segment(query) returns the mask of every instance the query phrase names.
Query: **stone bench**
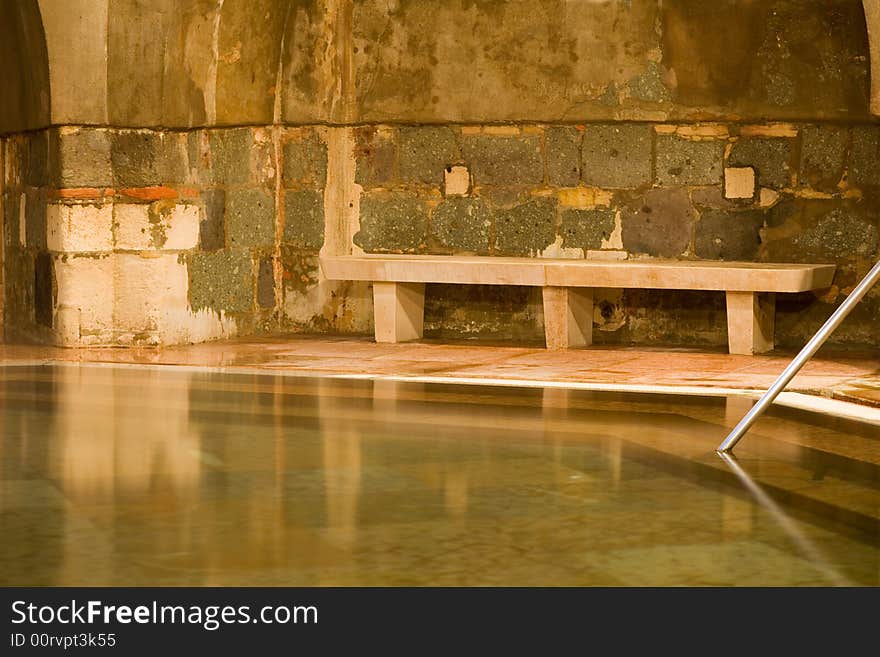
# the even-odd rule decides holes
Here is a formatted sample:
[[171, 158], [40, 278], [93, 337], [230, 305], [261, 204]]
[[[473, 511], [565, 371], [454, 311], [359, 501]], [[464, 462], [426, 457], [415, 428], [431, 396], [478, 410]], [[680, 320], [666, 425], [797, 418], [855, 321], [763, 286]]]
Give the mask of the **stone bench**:
[[792, 264], [704, 261], [637, 260], [615, 261], [464, 256], [399, 255], [322, 256], [321, 265], [324, 276], [331, 280], [371, 281], [373, 285], [375, 335], [377, 342], [397, 342], [422, 338], [425, 283], [538, 286], [542, 288], [546, 345], [551, 349], [586, 346], [592, 343], [593, 288], [630, 288], [722, 291], [726, 293], [729, 351], [734, 354], [753, 354], [771, 350], [774, 345], [775, 293], [793, 293], [826, 288], [831, 285], [836, 266], [821, 264]]

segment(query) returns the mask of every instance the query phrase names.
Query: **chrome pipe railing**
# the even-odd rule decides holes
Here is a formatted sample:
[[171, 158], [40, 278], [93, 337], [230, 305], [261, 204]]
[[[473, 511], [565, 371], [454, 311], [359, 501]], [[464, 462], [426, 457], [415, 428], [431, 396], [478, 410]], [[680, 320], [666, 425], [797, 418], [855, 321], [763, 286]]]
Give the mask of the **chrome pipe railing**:
[[731, 450], [797, 373], [816, 352], [870, 289], [880, 278], [880, 262], [877, 262], [869, 272], [803, 348], [772, 385], [735, 427], [717, 449], [717, 453], [724, 453]]

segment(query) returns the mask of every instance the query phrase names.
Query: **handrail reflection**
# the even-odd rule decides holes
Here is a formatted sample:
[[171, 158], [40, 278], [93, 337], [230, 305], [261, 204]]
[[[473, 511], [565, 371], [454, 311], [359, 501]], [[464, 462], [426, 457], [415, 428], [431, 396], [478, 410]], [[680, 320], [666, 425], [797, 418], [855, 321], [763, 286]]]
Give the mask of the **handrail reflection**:
[[769, 512], [792, 541], [806, 554], [817, 569], [836, 586], [847, 587], [855, 586], [855, 584], [842, 575], [829, 564], [822, 553], [783, 510], [743, 468], [732, 454], [720, 451], [718, 455], [756, 500], [760, 506]]

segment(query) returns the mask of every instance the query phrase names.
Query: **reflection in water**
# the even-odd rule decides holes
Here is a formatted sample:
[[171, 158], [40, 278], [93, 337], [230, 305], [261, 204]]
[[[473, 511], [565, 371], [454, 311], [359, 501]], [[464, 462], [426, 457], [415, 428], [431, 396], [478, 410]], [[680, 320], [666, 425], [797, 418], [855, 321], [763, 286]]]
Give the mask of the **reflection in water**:
[[750, 472], [715, 455], [715, 445], [752, 402], [741, 400], [367, 381], [98, 366], [0, 367], [0, 585], [787, 585], [880, 585], [880, 458], [876, 429], [776, 409], [737, 450]]
[[853, 583], [842, 576], [832, 567], [828, 564], [826, 559], [805, 534], [801, 531], [797, 525], [767, 493], [752, 479], [739, 463], [734, 455], [726, 452], [719, 452], [718, 455], [734, 473], [762, 507], [770, 512], [781, 528], [789, 535], [792, 540], [828, 578], [829, 582], [837, 586], [853, 586]]
[[178, 389], [163, 386], [160, 371], [146, 369], [140, 374], [141, 384], [134, 390], [113, 384], [116, 377], [131, 377], [123, 370], [62, 367], [55, 376], [57, 402], [51, 441], [47, 445], [52, 475], [60, 480], [65, 494], [71, 501], [86, 500], [90, 502], [112, 504], [115, 499], [145, 498], [152, 493], [189, 498], [197, 491], [202, 455], [199, 448], [199, 437], [189, 425], [187, 396]]
[[[328, 391], [329, 381], [318, 381], [318, 416], [320, 420], [327, 521], [329, 525], [335, 527], [348, 545], [355, 544], [357, 532], [357, 508], [362, 466], [361, 453], [361, 435], [356, 422], [337, 412], [336, 403], [332, 391]], [[393, 382], [385, 383], [376, 387], [376, 417], [381, 421], [388, 409], [382, 409], [382, 394], [385, 386], [394, 386]]]

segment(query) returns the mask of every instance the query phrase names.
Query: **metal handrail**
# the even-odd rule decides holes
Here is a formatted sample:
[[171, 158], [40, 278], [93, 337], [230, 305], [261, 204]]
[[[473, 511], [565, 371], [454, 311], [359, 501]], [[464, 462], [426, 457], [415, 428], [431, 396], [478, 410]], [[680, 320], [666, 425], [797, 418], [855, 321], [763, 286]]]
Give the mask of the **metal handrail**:
[[880, 260], [873, 267], [798, 354], [772, 385], [736, 426], [716, 450], [720, 454], [730, 451], [803, 366], [816, 352], [870, 289], [880, 278]]

